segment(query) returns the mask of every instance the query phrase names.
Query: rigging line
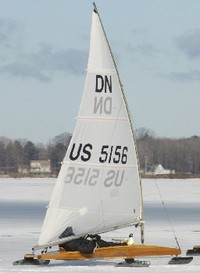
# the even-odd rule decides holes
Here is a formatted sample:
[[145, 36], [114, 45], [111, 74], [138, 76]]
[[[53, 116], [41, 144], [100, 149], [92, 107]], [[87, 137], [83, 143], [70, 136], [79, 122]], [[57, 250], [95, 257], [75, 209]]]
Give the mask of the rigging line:
[[168, 211], [165, 205], [164, 201], [162, 197], [161, 192], [158, 186], [158, 184], [155, 178], [154, 181], [156, 185], [161, 201], [167, 217], [172, 231], [177, 245], [179, 249], [181, 249], [179, 244], [178, 239], [175, 233], [175, 231], [172, 224]]

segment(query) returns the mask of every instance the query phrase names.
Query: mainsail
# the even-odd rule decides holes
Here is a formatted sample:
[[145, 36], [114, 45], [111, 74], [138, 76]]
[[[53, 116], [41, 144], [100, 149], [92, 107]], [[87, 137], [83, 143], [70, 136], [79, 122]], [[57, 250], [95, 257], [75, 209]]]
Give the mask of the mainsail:
[[74, 132], [54, 188], [45, 218], [38, 244], [41, 246], [52, 242], [58, 239], [61, 233], [68, 227], [72, 227], [75, 236], [80, 236], [88, 234], [97, 234], [114, 230], [122, 227], [139, 223], [142, 219], [142, 209], [141, 184], [138, 166], [138, 162], [132, 127], [122, 87], [110, 47], [97, 10], [94, 8], [92, 18], [92, 22], [89, 57], [86, 78], [82, 100]]

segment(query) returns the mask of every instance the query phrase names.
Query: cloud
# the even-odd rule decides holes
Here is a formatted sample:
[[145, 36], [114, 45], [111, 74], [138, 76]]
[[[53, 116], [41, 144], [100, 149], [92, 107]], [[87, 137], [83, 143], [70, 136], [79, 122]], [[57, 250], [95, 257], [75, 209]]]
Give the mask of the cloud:
[[200, 70], [191, 70], [187, 72], [174, 72], [167, 74], [161, 76], [166, 77], [172, 80], [181, 82], [192, 81], [200, 81]]
[[136, 46], [131, 46], [133, 45], [129, 43], [127, 47], [127, 50], [130, 52], [135, 53], [133, 54], [137, 53], [147, 56], [152, 56], [156, 53], [158, 53], [158, 50], [152, 45], [147, 43], [143, 43]]
[[87, 52], [75, 49], [58, 49], [54, 48], [50, 45], [42, 43], [38, 44], [38, 48], [37, 52], [31, 52], [27, 53], [28, 51], [25, 44], [24, 29], [25, 29], [23, 25], [9, 18], [0, 18], [0, 72], [1, 74], [5, 73], [15, 77], [28, 78], [32, 78], [44, 82], [49, 82], [52, 80], [55, 73], [65, 73], [65, 75], [81, 75], [83, 70], [86, 68], [87, 56]]
[[53, 79], [53, 74], [57, 72], [63, 72], [67, 75], [71, 74], [72, 75], [80, 75], [86, 66], [86, 62], [87, 56], [86, 52], [74, 49], [62, 50], [63, 49], [57, 50], [48, 45], [40, 44], [39, 50], [35, 53], [25, 54], [21, 54], [16, 57], [17, 61], [13, 62], [0, 66], [0, 73], [5, 73], [9, 74], [13, 76], [24, 78], [33, 78], [43, 82], [49, 82]]
[[15, 25], [13, 21], [9, 19], [1, 18], [0, 19], [0, 44], [4, 44], [8, 42], [12, 36], [12, 35], [14, 31]]
[[22, 25], [21, 25], [15, 21], [9, 18], [0, 18], [0, 46], [5, 48], [10, 49], [17, 47], [19, 47], [19, 45], [21, 42], [21, 36], [23, 33], [22, 28], [23, 30]]
[[132, 28], [131, 33], [133, 36], [137, 36], [135, 35], [139, 36], [143, 36], [147, 34], [148, 34], [149, 30], [149, 28], [145, 28], [141, 27], [143, 28]]
[[192, 58], [200, 57], [200, 29], [196, 29], [198, 30], [193, 30], [191, 33], [185, 34], [176, 39], [177, 46], [189, 57]]
[[6, 73], [16, 77], [20, 76], [22, 78], [34, 78], [40, 81], [44, 82], [48, 82], [50, 81], [50, 77], [46, 75], [36, 67], [30, 64], [16, 62], [11, 64], [5, 65], [0, 67], [0, 73]]
[[137, 45], [139, 46], [135, 47], [135, 50], [143, 54], [147, 55], [151, 56], [149, 55], [153, 55], [153, 54], [158, 52], [158, 50], [156, 48], [149, 44], [143, 43], [145, 44]]
[[62, 71], [77, 75], [81, 74], [83, 70], [86, 66], [87, 55], [86, 52], [79, 50], [74, 49], [62, 50], [64, 49], [56, 50], [51, 47], [52, 46], [41, 44], [40, 47], [40, 51], [35, 54], [31, 54], [27, 56], [27, 60], [31, 63], [35, 64], [34, 65], [42, 70], [47, 71]]

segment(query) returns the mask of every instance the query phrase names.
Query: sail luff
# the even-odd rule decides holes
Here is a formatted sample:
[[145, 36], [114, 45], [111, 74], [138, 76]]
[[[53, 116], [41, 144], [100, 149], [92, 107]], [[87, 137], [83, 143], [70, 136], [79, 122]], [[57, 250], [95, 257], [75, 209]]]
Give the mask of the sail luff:
[[[144, 221], [144, 211], [143, 200], [142, 183], [140, 171], [139, 157], [137, 149], [135, 133], [134, 132], [132, 120], [131, 115], [127, 101], [124, 91], [123, 85], [121, 80], [119, 72], [111, 47], [105, 30], [99, 13], [95, 3], [93, 1], [94, 9], [94, 10], [97, 14], [99, 18], [99, 20], [101, 24], [102, 30], [103, 30], [110, 53], [111, 56], [114, 64], [118, 79], [121, 89], [122, 94], [125, 104], [129, 120], [131, 130], [133, 138], [134, 146], [135, 144], [135, 149], [137, 157], [138, 170], [139, 174], [140, 181], [141, 197], [141, 221]], [[143, 222], [141, 225], [141, 234], [141, 241], [144, 242], [144, 224]]]

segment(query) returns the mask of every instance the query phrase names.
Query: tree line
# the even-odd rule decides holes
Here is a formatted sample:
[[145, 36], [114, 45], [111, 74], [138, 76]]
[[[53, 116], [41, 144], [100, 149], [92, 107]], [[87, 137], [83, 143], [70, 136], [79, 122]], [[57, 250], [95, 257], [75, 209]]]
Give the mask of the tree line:
[[[200, 137], [194, 136], [187, 138], [181, 138], [177, 139], [171, 138], [160, 138], [155, 136], [149, 129], [142, 128], [137, 131], [136, 138], [138, 154], [140, 164], [140, 168], [144, 174], [149, 172], [152, 167], [156, 165], [161, 164], [165, 169], [174, 170], [176, 174], [185, 174], [200, 175]], [[31, 160], [50, 160], [51, 164], [51, 170], [54, 175], [58, 173], [63, 159], [69, 144], [71, 137], [71, 133], [63, 133], [50, 141], [47, 145], [39, 144], [35, 144], [28, 140], [12, 140], [4, 137], [0, 137], [0, 174], [7, 174], [11, 175], [17, 174], [19, 167], [24, 166], [29, 166]]]
[[18, 140], [12, 140], [4, 137], [0, 137], [0, 174], [6, 174], [15, 175], [18, 173], [18, 169], [24, 167], [30, 166], [31, 160], [50, 160], [51, 164], [51, 168], [52, 174], [58, 174], [60, 167], [68, 146], [72, 135], [68, 133], [64, 133], [58, 136], [53, 139], [47, 145], [39, 144], [35, 144], [31, 141], [22, 139]]
[[195, 175], [200, 175], [200, 136], [194, 136], [187, 138], [178, 138], [180, 139], [172, 138], [161, 138], [155, 137], [151, 131], [141, 127], [137, 134], [137, 141], [138, 151], [140, 162], [140, 167], [144, 173], [148, 173], [152, 166], [156, 165], [161, 164], [165, 169], [174, 170], [176, 174]]

